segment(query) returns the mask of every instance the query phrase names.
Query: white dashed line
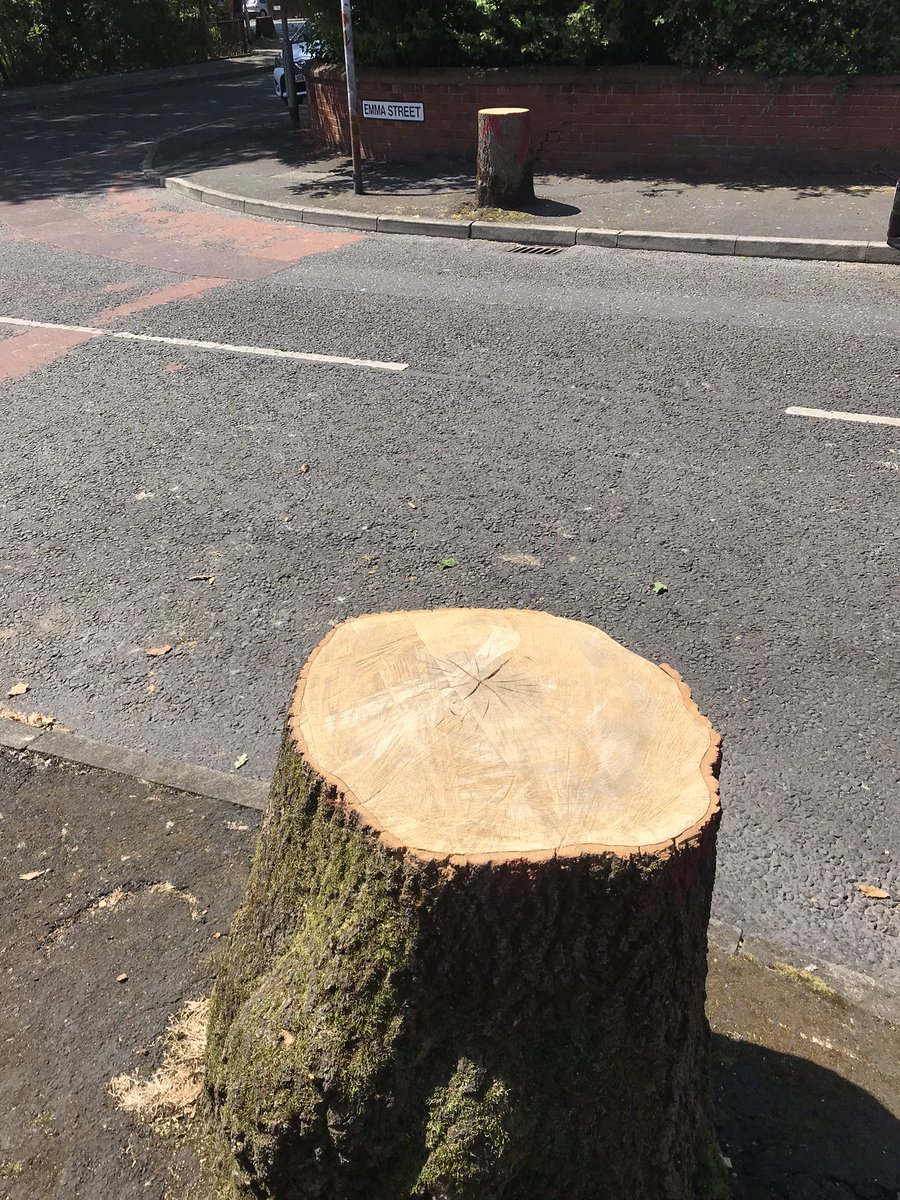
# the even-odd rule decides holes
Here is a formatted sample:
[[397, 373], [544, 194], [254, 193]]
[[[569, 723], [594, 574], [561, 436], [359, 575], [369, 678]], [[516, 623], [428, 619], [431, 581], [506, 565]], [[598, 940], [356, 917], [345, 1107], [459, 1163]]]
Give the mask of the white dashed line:
[[98, 328], [37, 321], [4, 316], [0, 316], [0, 324], [19, 327], [52, 329], [84, 333], [97, 337], [128, 341], [136, 341], [250, 356], [310, 362], [326, 365], [346, 366], [391, 372], [405, 371], [409, 364], [403, 363], [345, 357], [318, 353], [283, 350], [274, 348], [159, 336]]
[[784, 411], [788, 415], [854, 422], [900, 426], [900, 417], [896, 417], [840, 411], [815, 409], [800, 407], [789, 407]]

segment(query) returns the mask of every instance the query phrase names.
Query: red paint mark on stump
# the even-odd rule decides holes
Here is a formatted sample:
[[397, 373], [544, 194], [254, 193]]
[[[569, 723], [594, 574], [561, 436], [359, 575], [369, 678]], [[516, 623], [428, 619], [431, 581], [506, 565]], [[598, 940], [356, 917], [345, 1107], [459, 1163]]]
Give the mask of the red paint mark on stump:
[[0, 341], [0, 381], [23, 376], [42, 366], [46, 365], [92, 337], [90, 333], [71, 330], [35, 328], [25, 330], [21, 333]]
[[162, 288], [139, 297], [133, 301], [128, 302], [103, 310], [95, 320], [98, 325], [107, 325], [118, 318], [130, 315], [177, 300], [196, 297], [213, 288], [223, 285], [229, 281], [222, 278], [207, 278], [197, 277]]

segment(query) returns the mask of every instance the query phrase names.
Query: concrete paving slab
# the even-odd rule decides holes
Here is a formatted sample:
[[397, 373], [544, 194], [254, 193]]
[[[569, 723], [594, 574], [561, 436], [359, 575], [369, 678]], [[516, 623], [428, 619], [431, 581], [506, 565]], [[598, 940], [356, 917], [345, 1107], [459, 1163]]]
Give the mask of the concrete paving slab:
[[465, 239], [470, 236], [471, 222], [442, 220], [424, 217], [402, 217], [389, 215], [377, 217], [377, 230], [381, 233], [407, 234], [445, 237]]
[[735, 252], [735, 238], [723, 235], [711, 234], [691, 234], [660, 232], [622, 231], [618, 233], [617, 246], [621, 249], [659, 250], [663, 251], [730, 255]]
[[205, 188], [201, 192], [201, 202], [234, 211], [245, 212], [245, 198], [217, 190]]
[[576, 231], [576, 244], [608, 248], [616, 248], [618, 241], [618, 231], [612, 230], [585, 228], [579, 227]]
[[314, 207], [304, 207], [302, 220], [306, 223], [373, 232], [377, 230], [377, 215], [354, 211], [336, 210]]
[[900, 265], [900, 251], [883, 243], [877, 241], [868, 243], [865, 253], [865, 262]]
[[744, 256], [805, 259], [824, 261], [842, 261], [861, 262], [866, 260], [866, 252], [868, 243], [845, 240], [830, 240], [775, 238], [759, 238], [737, 237], [734, 253]]
[[535, 223], [531, 225], [514, 223], [485, 221], [472, 221], [470, 236], [474, 238], [526, 244], [565, 246], [571, 246], [575, 244], [576, 229]]

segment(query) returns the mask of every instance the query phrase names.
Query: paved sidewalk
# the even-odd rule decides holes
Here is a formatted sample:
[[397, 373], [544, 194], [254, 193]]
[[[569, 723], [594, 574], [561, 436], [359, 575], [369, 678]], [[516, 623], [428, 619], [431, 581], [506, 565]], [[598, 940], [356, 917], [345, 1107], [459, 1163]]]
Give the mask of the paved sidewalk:
[[[243, 893], [259, 817], [257, 812], [111, 770], [72, 764], [42, 753], [40, 740], [29, 750], [0, 749], [0, 839], [7, 870], [1, 880], [0, 926], [5, 1002], [0, 1020], [0, 1195], [5, 1200], [49, 1200], [104, 1195], [126, 1200], [179, 1196], [179, 1200], [214, 1200], [188, 1136], [192, 1060], [181, 1061], [180, 1075], [157, 1076], [161, 1095], [182, 1100], [173, 1112], [164, 1105], [143, 1121], [118, 1107], [108, 1089], [111, 1078], [130, 1075], [126, 1093], [141, 1106], [141, 1086], [164, 1061], [164, 1034], [173, 1016], [196, 1014], [215, 977], [215, 950], [228, 935], [230, 918]], [[733, 1200], [893, 1200], [900, 1188], [900, 1029], [847, 1002], [811, 974], [779, 964], [765, 966], [728, 945], [720, 931], [711, 941], [708, 1011], [713, 1029], [714, 1076], [722, 1148], [733, 1168]]]
[[[535, 180], [538, 201], [524, 213], [491, 214], [495, 219], [595, 229], [660, 231], [759, 237], [884, 242], [895, 182], [882, 173], [868, 177], [704, 180], [601, 177], [538, 173]], [[465, 221], [475, 218], [472, 164], [440, 160], [423, 163], [365, 165], [366, 195], [354, 196], [349, 160], [313, 148], [305, 134], [291, 135], [279, 110], [267, 126], [178, 135], [159, 145], [152, 166], [163, 175], [185, 178], [201, 186], [248, 199], [381, 216], [394, 215]]]

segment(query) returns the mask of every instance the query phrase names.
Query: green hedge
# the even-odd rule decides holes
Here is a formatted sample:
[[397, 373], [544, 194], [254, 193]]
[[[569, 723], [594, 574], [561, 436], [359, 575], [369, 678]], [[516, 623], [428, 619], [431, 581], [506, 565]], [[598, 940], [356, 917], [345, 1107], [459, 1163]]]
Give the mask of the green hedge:
[[91, 75], [173, 65], [215, 56], [220, 30], [213, 16], [203, 20], [196, 0], [0, 0], [0, 80], [5, 86], [70, 79]]
[[[765, 75], [882, 73], [900, 70], [900, 0], [430, 0], [358, 0], [354, 5], [354, 28], [359, 62], [375, 66], [512, 66], [532, 64], [596, 65], [641, 62], [676, 64], [696, 69], [745, 68]], [[338, 0], [306, 0], [313, 34], [327, 59], [339, 61], [342, 53]]]

